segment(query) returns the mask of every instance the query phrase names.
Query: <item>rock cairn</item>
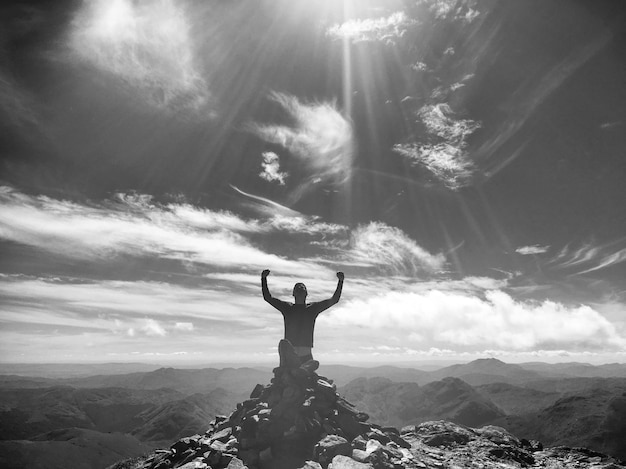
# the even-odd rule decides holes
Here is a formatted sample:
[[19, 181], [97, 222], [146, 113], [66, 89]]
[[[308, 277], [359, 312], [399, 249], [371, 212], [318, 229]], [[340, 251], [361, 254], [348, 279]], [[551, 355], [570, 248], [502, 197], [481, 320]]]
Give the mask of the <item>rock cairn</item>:
[[368, 415], [357, 410], [338, 394], [332, 380], [316, 374], [318, 363], [313, 360], [302, 365], [296, 360], [289, 360], [281, 356], [281, 365], [273, 370], [274, 376], [269, 385], [256, 385], [249, 399], [239, 404], [231, 415], [216, 417], [205, 434], [184, 438], [173, 444], [169, 450], [161, 450], [135, 467], [147, 469], [168, 469], [173, 468], [196, 469], [281, 469], [362, 468], [385, 469], [404, 468], [406, 462], [413, 458], [409, 450], [410, 444], [401, 437], [398, 429], [366, 423]]

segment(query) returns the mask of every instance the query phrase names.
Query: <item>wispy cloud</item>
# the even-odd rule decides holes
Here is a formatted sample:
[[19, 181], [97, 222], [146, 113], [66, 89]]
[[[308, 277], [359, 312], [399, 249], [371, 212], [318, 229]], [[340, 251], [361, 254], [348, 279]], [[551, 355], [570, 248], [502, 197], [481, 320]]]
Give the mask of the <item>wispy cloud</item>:
[[424, 167], [448, 188], [457, 189], [469, 183], [476, 168], [467, 153], [467, 138], [481, 126], [478, 122], [468, 119], [458, 119], [448, 104], [444, 103], [437, 104], [424, 106], [417, 112], [417, 116], [424, 126], [426, 131], [425, 135], [420, 137], [421, 142], [416, 142], [397, 144], [393, 147], [395, 151], [406, 158], [414, 165]]
[[78, 57], [99, 68], [116, 76], [143, 92], [143, 98], [158, 106], [197, 110], [206, 104], [209, 98], [207, 87], [195, 59], [189, 24], [183, 6], [170, 0], [137, 3], [129, 0], [92, 0], [84, 2], [74, 19], [68, 45]]
[[602, 245], [596, 245], [588, 243], [576, 248], [565, 246], [558, 254], [548, 261], [548, 265], [554, 268], [562, 270], [569, 270], [576, 274], [586, 274], [620, 264], [626, 261], [626, 248], [622, 247], [625, 240], [622, 239], [615, 242]]
[[347, 255], [349, 260], [357, 262], [365, 266], [373, 266], [385, 272], [396, 275], [419, 276], [430, 276], [443, 268], [446, 260], [442, 254], [432, 254], [421, 247], [412, 239], [399, 229], [379, 222], [373, 222], [367, 225], [361, 226], [354, 230], [351, 235], [351, 248]]
[[459, 2], [455, 0], [435, 0], [427, 2], [427, 3], [431, 12], [436, 18], [441, 19], [459, 20], [470, 23], [481, 13], [476, 8], [476, 2]]
[[280, 172], [280, 166], [279, 157], [276, 153], [267, 151], [262, 153], [262, 164], [261, 162], [262, 170], [259, 176], [263, 179], [270, 182], [276, 181], [281, 185], [285, 185], [285, 178], [289, 175], [285, 172]]
[[294, 121], [294, 126], [254, 123], [249, 125], [250, 130], [264, 140], [282, 146], [303, 165], [305, 176], [304, 181], [296, 181], [301, 184], [292, 194], [297, 199], [314, 184], [321, 182], [343, 183], [350, 175], [354, 146], [352, 125], [336, 108], [333, 103], [303, 103], [294, 96], [281, 93], [272, 93], [270, 97], [284, 109]]
[[327, 29], [326, 34], [332, 38], [337, 39], [348, 39], [354, 42], [365, 41], [387, 41], [392, 42], [405, 34], [409, 26], [417, 22], [410, 18], [403, 12], [399, 11], [385, 17], [358, 19], [352, 19], [340, 24], [335, 24]]
[[158, 205], [136, 196], [130, 197], [121, 196], [116, 200], [98, 204], [83, 204], [40, 196], [26, 195], [5, 187], [0, 193], [0, 238], [72, 258], [87, 259], [109, 259], [113, 257], [132, 256], [166, 259], [239, 269], [260, 269], [273, 267], [296, 271], [326, 272], [325, 268], [310, 263], [287, 259], [262, 251], [246, 238], [245, 233], [262, 233], [272, 230], [271, 224], [262, 225], [258, 220], [247, 221], [228, 212], [214, 212], [184, 204]]
[[483, 350], [491, 347], [509, 351], [552, 350], [618, 350], [626, 348], [626, 340], [606, 318], [589, 306], [567, 307], [562, 304], [550, 301], [540, 303], [516, 301], [503, 291], [496, 290], [488, 291], [482, 296], [433, 289], [425, 292], [392, 292], [363, 299], [352, 300], [319, 319], [327, 322], [335, 327], [348, 332], [355, 326], [376, 329], [379, 334], [398, 337], [401, 342], [414, 341], [416, 348], [423, 345], [458, 350]]
[[515, 252], [522, 255], [536, 255], [545, 253], [549, 251], [550, 247], [548, 246], [534, 245], [529, 246], [523, 246], [516, 249]]

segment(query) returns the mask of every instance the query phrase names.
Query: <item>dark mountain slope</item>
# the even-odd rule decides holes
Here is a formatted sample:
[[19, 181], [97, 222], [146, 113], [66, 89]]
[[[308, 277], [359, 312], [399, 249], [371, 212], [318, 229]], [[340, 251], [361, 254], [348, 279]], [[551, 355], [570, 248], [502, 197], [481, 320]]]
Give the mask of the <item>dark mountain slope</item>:
[[491, 401], [478, 393], [468, 384], [456, 378], [446, 378], [440, 381], [430, 383], [421, 387], [414, 383], [395, 383], [385, 378], [358, 378], [340, 389], [340, 394], [357, 407], [370, 415], [372, 421], [383, 425], [402, 426], [435, 419], [444, 419], [468, 425], [480, 425], [504, 415]]
[[123, 458], [136, 457], [154, 450], [154, 446], [142, 443], [133, 436], [119, 433], [103, 433], [86, 429], [69, 428], [42, 435], [35, 441], [22, 440], [0, 441], [0, 466], [4, 469], [47, 468], [93, 469], [104, 468]]
[[548, 392], [516, 386], [505, 383], [493, 383], [479, 386], [474, 386], [476, 390], [495, 404], [508, 415], [518, 415], [532, 412], [536, 412], [552, 404], [561, 397], [561, 393], [555, 392]]
[[237, 401], [242, 399], [241, 395], [235, 397], [223, 390], [216, 390], [208, 394], [195, 394], [182, 399], [169, 402], [155, 408], [151, 408], [144, 411], [136, 417], [143, 423], [132, 431], [133, 435], [143, 441], [162, 441], [168, 443], [184, 436], [204, 432], [209, 422], [219, 415], [234, 407]]
[[537, 439], [549, 445], [582, 446], [626, 459], [626, 388], [605, 386], [590, 389], [584, 392], [572, 393], [559, 399], [553, 404], [539, 411], [522, 415], [505, 417], [494, 422], [523, 437]]
[[0, 389], [0, 399], [2, 406], [0, 413], [0, 440], [17, 439], [28, 439], [38, 434], [69, 427], [86, 428], [105, 432], [110, 431], [129, 432], [144, 422], [136, 416], [144, 411], [183, 397], [180, 393], [172, 390], [137, 390], [117, 388], [85, 389], [76, 389], [69, 387], [55, 387], [40, 389]]

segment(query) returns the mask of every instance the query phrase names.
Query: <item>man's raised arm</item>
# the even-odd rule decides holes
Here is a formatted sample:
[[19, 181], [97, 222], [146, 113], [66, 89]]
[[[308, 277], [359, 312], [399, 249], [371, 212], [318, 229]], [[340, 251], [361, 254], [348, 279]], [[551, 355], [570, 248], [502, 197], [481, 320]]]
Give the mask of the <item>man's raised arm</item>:
[[272, 297], [269, 291], [267, 283], [267, 277], [271, 271], [265, 268], [261, 275], [261, 282], [262, 292], [264, 300], [273, 306], [277, 309], [281, 310], [281, 307], [286, 303], [282, 301]]
[[318, 313], [323, 311], [336, 304], [339, 300], [341, 296], [344, 278], [343, 272], [337, 272], [338, 283], [335, 291], [332, 297], [328, 299], [315, 303], [315, 307]]
[[336, 304], [339, 300], [341, 296], [344, 279], [344, 273], [342, 272], [337, 272], [337, 275], [338, 281], [336, 289], [333, 295], [330, 299], [331, 305], [332, 305]]

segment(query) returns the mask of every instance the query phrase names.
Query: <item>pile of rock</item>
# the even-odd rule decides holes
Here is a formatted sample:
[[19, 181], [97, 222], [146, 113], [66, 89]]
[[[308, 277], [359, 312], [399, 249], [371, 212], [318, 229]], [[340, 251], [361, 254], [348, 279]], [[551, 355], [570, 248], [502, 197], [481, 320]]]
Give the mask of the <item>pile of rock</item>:
[[480, 467], [484, 469], [545, 468], [564, 469], [568, 468], [585, 469], [618, 469], [626, 467], [621, 461], [606, 455], [582, 448], [553, 447], [545, 449], [540, 442], [533, 440], [519, 439], [502, 428], [490, 425], [476, 429], [446, 421], [430, 421], [414, 426], [404, 427], [401, 432], [403, 438], [411, 444], [412, 464], [408, 467], [437, 468], [459, 468]]
[[281, 360], [281, 366], [274, 369], [274, 377], [268, 386], [256, 385], [249, 399], [237, 405], [236, 410], [228, 417], [219, 416], [212, 422], [204, 435], [197, 435], [179, 440], [168, 450], [156, 453], [137, 467], [148, 469], [192, 468], [201, 469], [233, 469], [246, 467], [250, 469], [313, 468], [364, 468], [387, 469], [401, 468], [413, 457], [408, 450], [410, 444], [401, 438], [399, 430], [366, 423], [368, 417], [338, 395], [333, 381], [316, 373], [318, 362], [310, 361], [301, 366], [298, 360]]

